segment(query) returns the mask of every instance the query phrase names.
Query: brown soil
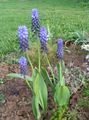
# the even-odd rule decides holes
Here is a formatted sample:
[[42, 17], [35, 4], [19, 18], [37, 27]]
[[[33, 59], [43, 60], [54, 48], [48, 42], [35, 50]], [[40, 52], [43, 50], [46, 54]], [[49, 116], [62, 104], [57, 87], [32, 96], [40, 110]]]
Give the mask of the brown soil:
[[[9, 80], [7, 79], [5, 83], [0, 85], [0, 91], [2, 91], [5, 95], [5, 103], [0, 106], [0, 120], [34, 120], [34, 119], [31, 107], [31, 96], [32, 98], [31, 92], [27, 87], [24, 81], [23, 81], [19, 79], [15, 79]], [[1, 73], [0, 71], [0, 77], [2, 77], [6, 79], [6, 77], [5, 77], [10, 71], [15, 72], [19, 71], [18, 70], [18, 66], [17, 68], [16, 65], [14, 71], [12, 71], [12, 68], [14, 68], [14, 65], [10, 66], [9, 66], [3, 65], [5, 66], [1, 66], [0, 69]]]
[[[32, 107], [31, 102], [32, 94], [29, 88], [28, 89], [24, 81], [19, 79], [15, 79], [9, 80], [10, 79], [6, 77], [7, 74], [13, 72], [19, 72], [18, 65], [14, 64], [10, 65], [5, 64], [0, 66], [0, 78], [4, 78], [5, 79], [5, 83], [0, 85], [0, 92], [4, 93], [5, 95], [5, 102], [2, 104], [0, 104], [0, 120], [35, 120], [34, 116], [32, 112], [32, 108], [30, 107]], [[84, 65], [86, 61], [85, 60], [85, 55], [83, 54], [78, 53], [76, 50], [74, 51], [73, 45], [71, 49], [70, 47], [70, 53], [66, 52], [65, 55], [65, 59], [64, 57], [65, 63], [68, 67], [75, 66], [80, 67], [80, 69], [85, 71], [86, 69], [86, 67]], [[51, 97], [49, 99], [49, 103], [50, 103], [48, 108], [48, 112], [47, 113], [43, 119], [45, 120], [49, 120], [48, 116], [49, 117], [51, 116], [52, 108], [53, 110], [53, 105]], [[89, 120], [89, 115], [86, 119], [86, 117], [79, 117], [82, 118], [77, 120]], [[87, 111], [87, 115], [89, 114], [89, 108]], [[83, 110], [82, 112], [86, 112], [86, 111]]]
[[80, 51], [80, 47], [76, 46], [73, 44], [69, 47], [68, 51], [69, 49], [69, 52], [65, 52], [64, 54], [64, 58], [65, 64], [69, 67], [74, 67], [72, 66], [78, 67], [82, 70], [86, 70], [85, 63], [87, 62], [85, 58], [86, 56], [86, 52], [83, 50]]
[[[5, 81], [5, 83], [0, 85], [0, 92], [3, 93], [4, 93], [5, 97], [5, 102], [2, 104], [0, 104], [0, 120], [35, 120], [34, 116], [32, 112], [32, 104], [31, 106], [32, 95], [31, 91], [27, 86], [25, 82], [26, 81], [24, 81], [20, 79], [11, 79], [11, 80], [6, 76], [7, 74], [12, 72], [16, 73], [20, 72], [19, 71], [18, 65], [15, 64], [11, 65], [5, 65], [7, 64], [0, 66], [0, 78], [3, 78]], [[49, 112], [46, 113], [46, 115], [44, 115], [43, 120], [47, 120], [49, 118], [46, 116], [51, 116], [52, 108], [53, 108], [52, 101], [51, 96], [48, 100], [50, 104], [51, 101], [51, 107], [50, 105], [48, 106]], [[50, 92], [49, 93], [50, 95]]]
[[5, 95], [5, 103], [0, 106], [0, 120], [34, 120], [34, 119], [31, 108], [31, 93], [26, 87], [24, 83], [20, 80], [14, 80], [14, 79], [11, 81], [7, 81], [2, 87], [1, 85], [2, 89], [1, 89]]

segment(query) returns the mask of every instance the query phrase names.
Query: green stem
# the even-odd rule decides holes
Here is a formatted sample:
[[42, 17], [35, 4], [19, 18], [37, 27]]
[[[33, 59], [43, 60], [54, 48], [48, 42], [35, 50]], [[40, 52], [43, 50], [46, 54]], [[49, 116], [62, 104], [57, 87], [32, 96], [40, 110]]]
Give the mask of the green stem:
[[62, 120], [63, 115], [65, 111], [65, 108], [62, 107], [62, 110], [59, 114], [59, 119], [57, 120]]
[[38, 62], [39, 72], [41, 71], [41, 67], [40, 54], [40, 48], [39, 39], [38, 41]]
[[28, 61], [31, 66], [32, 71], [32, 73], [34, 69], [31, 61], [29, 57], [27, 51], [26, 54]]
[[32, 92], [33, 90], [31, 86], [28, 81], [28, 80], [25, 79], [25, 81], [28, 86], [31, 90]]
[[61, 83], [62, 79], [62, 62], [61, 60], [59, 64], [60, 66], [60, 72], [59, 70], [60, 74], [60, 78], [59, 78]]
[[60, 74], [60, 82], [61, 86], [65, 85], [65, 83], [62, 70], [63, 65], [63, 61], [61, 59], [59, 64], [60, 66], [60, 72], [59, 70]]
[[47, 55], [46, 53], [46, 58], [51, 71], [51, 73], [55, 84], [55, 77], [53, 72], [52, 67], [47, 56]]

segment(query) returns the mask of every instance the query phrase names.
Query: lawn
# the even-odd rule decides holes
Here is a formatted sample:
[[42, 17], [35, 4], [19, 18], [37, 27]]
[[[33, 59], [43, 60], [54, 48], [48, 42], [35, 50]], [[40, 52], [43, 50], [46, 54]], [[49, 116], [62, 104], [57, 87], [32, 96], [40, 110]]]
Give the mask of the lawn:
[[[29, 37], [30, 35], [30, 29], [31, 23], [30, 25], [31, 19], [31, 9], [34, 8], [38, 8], [39, 12], [39, 16], [41, 24], [41, 25], [45, 25], [47, 27], [48, 24], [52, 35], [52, 40], [61, 37], [65, 40], [72, 39], [71, 33], [77, 31], [84, 31], [88, 32], [89, 30], [89, 9], [87, 8], [81, 7], [81, 4], [70, 0], [46, 0], [48, 1], [42, 0], [0, 0], [0, 56], [3, 55], [4, 55], [10, 52], [16, 51], [18, 50], [17, 29], [19, 25], [25, 25], [28, 27], [29, 33]], [[30, 36], [29, 39], [30, 41]]]

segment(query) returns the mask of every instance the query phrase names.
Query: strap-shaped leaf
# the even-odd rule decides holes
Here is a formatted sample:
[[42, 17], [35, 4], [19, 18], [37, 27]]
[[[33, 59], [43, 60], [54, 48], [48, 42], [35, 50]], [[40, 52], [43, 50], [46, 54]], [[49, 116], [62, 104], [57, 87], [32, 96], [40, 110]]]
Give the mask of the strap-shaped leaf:
[[37, 96], [33, 96], [32, 101], [32, 109], [35, 116], [37, 120], [39, 120], [41, 116], [40, 114], [39, 105], [39, 100]]
[[34, 93], [39, 99], [39, 103], [44, 111], [46, 110], [47, 106], [47, 100], [48, 94], [47, 93], [47, 89], [46, 85], [42, 76], [36, 68], [36, 73], [37, 71], [35, 79], [33, 81], [33, 87]]
[[47, 105], [47, 100], [48, 96], [47, 87], [42, 76], [40, 74], [40, 80], [39, 85], [40, 83], [39, 87], [40, 85], [39, 91], [40, 99], [40, 103], [43, 110], [46, 111]]
[[40, 77], [38, 73], [37, 74], [34, 80], [33, 81], [33, 90], [35, 95], [39, 97], [39, 89], [40, 85], [39, 87], [39, 81]]
[[15, 78], [25, 79], [29, 81], [32, 81], [32, 78], [26, 75], [24, 76], [20, 74], [15, 73], [11, 73], [7, 75], [8, 77]]
[[20, 74], [15, 73], [11, 73], [7, 75], [8, 77], [15, 78], [19, 78], [23, 79], [25, 77]]
[[32, 79], [35, 80], [38, 72], [37, 73], [38, 69], [35, 67], [32, 73]]
[[41, 71], [41, 73], [44, 79], [47, 84], [48, 85], [54, 86], [53, 85], [52, 80], [50, 78], [48, 73], [45, 68], [42, 68]]

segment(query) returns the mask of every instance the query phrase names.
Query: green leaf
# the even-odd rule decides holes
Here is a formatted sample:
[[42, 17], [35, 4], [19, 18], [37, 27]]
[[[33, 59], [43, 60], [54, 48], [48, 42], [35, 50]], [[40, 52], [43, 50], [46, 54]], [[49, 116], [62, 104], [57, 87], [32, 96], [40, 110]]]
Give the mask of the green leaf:
[[47, 105], [47, 100], [48, 96], [47, 87], [42, 76], [40, 74], [40, 80], [39, 85], [40, 83], [39, 87], [40, 85], [39, 89], [40, 101], [41, 106], [44, 111], [46, 111]]
[[15, 78], [25, 79], [29, 81], [32, 81], [32, 78], [26, 75], [25, 74], [25, 78], [23, 75], [15, 73], [11, 73], [7, 75], [8, 77]]
[[0, 104], [5, 103], [5, 96], [1, 91], [0, 94]]
[[30, 82], [34, 81], [33, 80], [32, 77], [30, 77], [26, 75], [25, 74], [25, 78], [23, 78]]
[[53, 85], [52, 80], [50, 78], [48, 73], [45, 68], [42, 68], [41, 71], [41, 73], [44, 79], [47, 84], [48, 85], [54, 86]]
[[0, 84], [3, 84], [4, 83], [4, 79], [2, 78], [0, 78]]
[[33, 87], [34, 93], [39, 99], [39, 103], [44, 111], [46, 110], [47, 106], [47, 100], [48, 94], [47, 93], [47, 89], [46, 85], [42, 76], [36, 68], [36, 72], [35, 70], [36, 74], [36, 76], [34, 80], [33, 81]]
[[34, 68], [32, 75], [32, 80], [34, 81], [36, 77], [38, 72], [37, 73], [38, 69], [36, 68]]
[[39, 100], [37, 96], [33, 96], [32, 101], [32, 109], [35, 116], [37, 120], [39, 120], [41, 115], [40, 116], [39, 104]]
[[25, 77], [20, 74], [15, 73], [11, 73], [7, 75], [9, 77], [14, 78], [18, 78], [25, 79], [23, 78]]
[[62, 106], [67, 105], [70, 97], [70, 92], [67, 86], [59, 86], [59, 85], [58, 83], [55, 90], [54, 99], [55, 101], [58, 106]]
[[39, 74], [37, 74], [35, 79], [33, 81], [33, 90], [35, 95], [38, 96], [39, 96], [39, 86], [40, 88], [39, 83], [39, 78], [40, 78]]
[[39, 96], [39, 77], [40, 79], [39, 73], [37, 68], [35, 68], [32, 75], [33, 83], [33, 90], [35, 95], [38, 96]]

